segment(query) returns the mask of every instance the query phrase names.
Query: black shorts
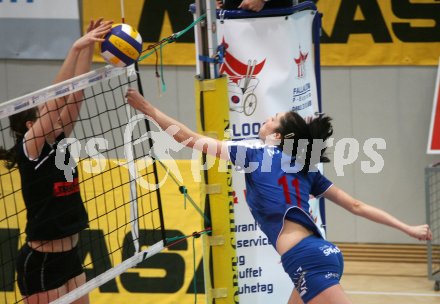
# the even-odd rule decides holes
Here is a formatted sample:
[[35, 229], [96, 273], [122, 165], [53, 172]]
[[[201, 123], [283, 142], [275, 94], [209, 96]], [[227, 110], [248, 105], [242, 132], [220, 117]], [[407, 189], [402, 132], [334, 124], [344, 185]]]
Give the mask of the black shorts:
[[62, 286], [68, 281], [84, 272], [78, 253], [77, 246], [69, 251], [52, 253], [35, 251], [26, 244], [20, 250], [17, 257], [17, 280], [20, 291], [23, 296], [29, 296], [44, 291], [55, 289]]

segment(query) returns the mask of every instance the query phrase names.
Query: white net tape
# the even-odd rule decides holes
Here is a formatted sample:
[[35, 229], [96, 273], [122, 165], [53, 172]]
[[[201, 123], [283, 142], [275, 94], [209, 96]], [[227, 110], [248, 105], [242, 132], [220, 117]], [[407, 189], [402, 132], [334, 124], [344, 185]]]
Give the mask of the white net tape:
[[127, 259], [118, 265], [110, 269], [98, 276], [90, 280], [85, 284], [79, 287], [65, 295], [50, 303], [53, 304], [59, 304], [70, 303], [78, 299], [92, 291], [94, 289], [104, 284], [110, 280], [118, 276], [123, 273], [128, 269], [134, 267], [141, 262], [145, 260], [158, 253], [164, 249], [164, 245], [163, 241], [161, 241], [151, 246], [146, 250], [137, 253], [131, 257]]
[[60, 98], [89, 87], [95, 84], [111, 79], [120, 75], [127, 75], [129, 78], [137, 74], [133, 65], [123, 68], [119, 68], [108, 65], [104, 67], [56, 84], [45, 88], [22, 96], [0, 104], [0, 119], [10, 116], [14, 114], [34, 107], [56, 98]]

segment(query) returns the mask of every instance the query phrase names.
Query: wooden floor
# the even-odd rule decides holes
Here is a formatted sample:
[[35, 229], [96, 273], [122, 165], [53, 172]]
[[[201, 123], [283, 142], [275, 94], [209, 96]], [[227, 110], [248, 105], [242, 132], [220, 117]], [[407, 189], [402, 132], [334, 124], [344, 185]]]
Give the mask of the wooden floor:
[[428, 280], [428, 275], [425, 246], [411, 246], [403, 248], [396, 246], [370, 245], [364, 248], [358, 245], [338, 244], [344, 254], [344, 274], [341, 281], [341, 285], [352, 300], [353, 303], [360, 304], [414, 304], [418, 303], [431, 304], [440, 304], [440, 291], [434, 291], [434, 281]]
[[353, 303], [360, 304], [412, 304], [416, 303], [433, 304], [440, 304], [440, 292], [434, 290], [434, 281], [428, 280], [426, 264], [421, 264], [381, 262], [368, 262], [346, 261], [344, 274], [341, 281], [342, 286], [351, 299]]

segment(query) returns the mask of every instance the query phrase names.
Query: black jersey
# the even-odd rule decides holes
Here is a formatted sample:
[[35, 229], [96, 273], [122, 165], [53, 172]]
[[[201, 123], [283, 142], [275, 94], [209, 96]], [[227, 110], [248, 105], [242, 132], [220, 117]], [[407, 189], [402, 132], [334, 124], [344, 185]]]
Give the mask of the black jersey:
[[[64, 138], [64, 134], [61, 134], [53, 145], [45, 144], [38, 159], [34, 160], [30, 160], [25, 153], [23, 141], [19, 142], [17, 148], [17, 152], [18, 166], [21, 178], [22, 188], [22, 193], [27, 211], [27, 217], [26, 232], [28, 240], [50, 240], [59, 239], [79, 232], [88, 227], [88, 217], [80, 195], [78, 180], [78, 173], [75, 167], [72, 168], [73, 172], [73, 181], [67, 181], [63, 170], [57, 168], [55, 161], [58, 143]], [[67, 164], [70, 157], [69, 149], [64, 149], [65, 157]]]

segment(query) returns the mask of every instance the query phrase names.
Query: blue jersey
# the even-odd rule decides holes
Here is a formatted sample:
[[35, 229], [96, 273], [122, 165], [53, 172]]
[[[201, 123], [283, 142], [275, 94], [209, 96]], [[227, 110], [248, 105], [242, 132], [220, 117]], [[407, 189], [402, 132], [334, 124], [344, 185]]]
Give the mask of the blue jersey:
[[333, 184], [316, 169], [311, 168], [308, 173], [298, 172], [300, 167], [294, 163], [294, 159], [281, 151], [278, 147], [264, 145], [259, 141], [238, 141], [228, 143], [230, 159], [237, 169], [245, 172], [246, 192], [246, 200], [253, 216], [274, 247], [283, 226], [284, 219], [298, 223], [320, 235], [319, 231], [310, 212], [309, 200], [311, 195], [318, 198]]

